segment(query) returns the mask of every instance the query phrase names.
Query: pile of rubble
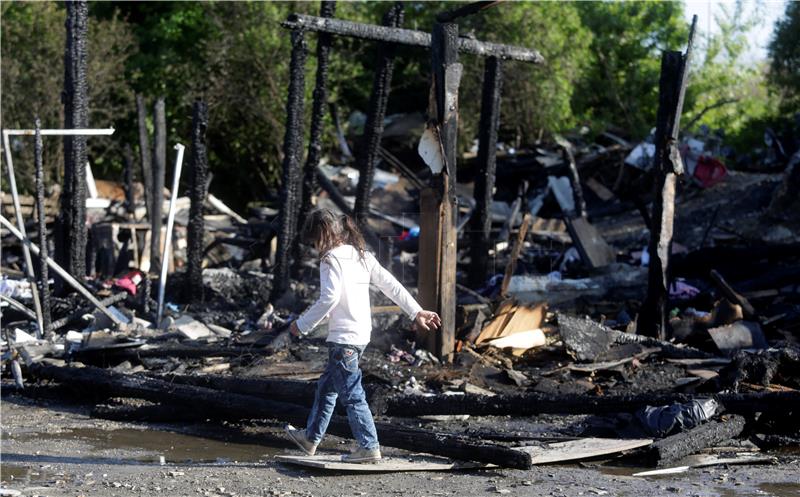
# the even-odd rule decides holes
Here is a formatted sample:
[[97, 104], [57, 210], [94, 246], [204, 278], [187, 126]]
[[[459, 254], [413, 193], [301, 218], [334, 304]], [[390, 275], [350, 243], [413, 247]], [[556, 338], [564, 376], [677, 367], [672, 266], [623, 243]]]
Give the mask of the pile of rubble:
[[[375, 340], [365, 355], [364, 376], [382, 444], [515, 468], [554, 460], [552, 451], [571, 447], [569, 459], [633, 450], [657, 465], [670, 465], [686, 455], [721, 444], [743, 453], [800, 443], [800, 359], [797, 336], [800, 319], [800, 249], [796, 218], [775, 215], [774, 206], [797, 161], [782, 175], [727, 170], [718, 160], [706, 158], [707, 143], [692, 137], [684, 149], [692, 176], [678, 191], [669, 298], [669, 335], [657, 338], [636, 334], [637, 318], [647, 287], [647, 218], [640, 215], [649, 201], [648, 174], [637, 161], [648, 149], [607, 132], [595, 143], [580, 146], [581, 134], [527, 151], [498, 145], [496, 199], [491, 205], [492, 241], [484, 274], [475, 274], [464, 230], [458, 260], [456, 348], [449, 365], [418, 345], [419, 338], [397, 307], [373, 293]], [[75, 283], [84, 290], [52, 297], [52, 318], [42, 336], [31, 308], [37, 281], [24, 278], [22, 244], [4, 229], [2, 258], [3, 366], [21, 390], [37, 394], [30, 381], [53, 380], [64, 395], [93, 403], [96, 416], [149, 422], [209, 419], [232, 421], [267, 418], [302, 425], [325, 362], [324, 328], [302, 342], [290, 339], [285, 326], [315, 297], [317, 274], [313, 264], [296, 264], [287, 294], [271, 295], [276, 211], [258, 206], [246, 220], [211, 195], [206, 198], [202, 301], [191, 300], [186, 291], [186, 227], [189, 222], [189, 200], [180, 198], [165, 204], [164, 212], [174, 211], [173, 249], [164, 261], [171, 273], [167, 282], [148, 274], [151, 225], [145, 221], [141, 198], [127, 210], [122, 195], [90, 210], [94, 276]], [[428, 171], [404, 141], [387, 141], [375, 180], [369, 224], [376, 234], [394, 240], [386, 260], [396, 275], [412, 287], [415, 282], [419, 221], [413, 213]], [[321, 169], [324, 178], [317, 204], [334, 209], [352, 207], [357, 174], [343, 153]], [[579, 422], [555, 422], [542, 433], [498, 429], [481, 417], [495, 416], [584, 415]], [[462, 231], [471, 213], [469, 173], [458, 187]], [[349, 435], [347, 421], [337, 416], [330, 425], [332, 434]], [[3, 199], [4, 217], [11, 217], [14, 204]], [[443, 422], [419, 429], [420, 420]]]

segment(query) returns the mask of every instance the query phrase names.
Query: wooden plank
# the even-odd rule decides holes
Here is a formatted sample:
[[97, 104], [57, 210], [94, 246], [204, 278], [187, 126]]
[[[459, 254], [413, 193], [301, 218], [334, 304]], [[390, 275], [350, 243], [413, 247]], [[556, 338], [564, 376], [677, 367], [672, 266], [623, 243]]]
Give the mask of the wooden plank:
[[487, 340], [500, 337], [502, 330], [511, 318], [517, 306], [513, 299], [507, 299], [499, 307], [493, 318], [483, 329], [476, 339], [474, 343], [480, 343]]
[[570, 235], [584, 263], [591, 268], [597, 268], [606, 266], [614, 261], [616, 257], [614, 250], [607, 244], [596, 228], [589, 223], [585, 218], [580, 217], [573, 219], [566, 218], [566, 225]]
[[514, 449], [530, 454], [533, 465], [537, 465], [586, 459], [623, 452], [651, 445], [653, 439], [619, 439], [586, 438], [562, 442], [548, 443], [538, 446], [531, 446], [519, 447]]
[[500, 295], [506, 295], [511, 278], [515, 270], [517, 261], [522, 250], [527, 232], [532, 220], [532, 217], [530, 213], [526, 213], [518, 232], [516, 240], [511, 252], [510, 259], [506, 267], [504, 277], [501, 286]]
[[311, 456], [279, 455], [274, 457], [278, 461], [308, 467], [330, 470], [363, 473], [388, 472], [444, 471], [463, 469], [469, 469], [491, 467], [492, 465], [458, 462], [443, 458], [437, 458], [413, 455], [406, 458], [390, 457], [384, 457], [376, 463], [363, 464], [343, 462], [340, 454], [327, 454]]
[[[440, 249], [441, 245], [441, 221], [439, 205], [440, 201], [438, 193], [432, 188], [425, 188], [420, 193], [420, 225], [418, 271], [418, 287], [419, 303], [423, 308], [434, 310], [438, 308], [438, 298], [437, 291], [439, 284], [441, 257]], [[417, 330], [417, 342], [429, 350], [435, 350], [435, 333]]]

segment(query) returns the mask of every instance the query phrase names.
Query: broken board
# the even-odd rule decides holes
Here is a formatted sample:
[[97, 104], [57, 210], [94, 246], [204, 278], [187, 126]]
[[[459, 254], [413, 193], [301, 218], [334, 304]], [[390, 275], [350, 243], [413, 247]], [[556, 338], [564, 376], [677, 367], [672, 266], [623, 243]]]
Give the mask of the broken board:
[[616, 257], [614, 249], [609, 246], [597, 230], [584, 218], [579, 217], [574, 219], [566, 218], [566, 223], [567, 229], [584, 263], [590, 268], [597, 268], [606, 266], [615, 261]]
[[291, 464], [321, 469], [352, 472], [405, 472], [428, 471], [446, 471], [460, 469], [471, 469], [489, 467], [490, 465], [466, 462], [456, 462], [448, 459], [429, 456], [412, 456], [404, 458], [392, 457], [385, 457], [375, 463], [364, 464], [343, 462], [340, 454], [327, 454], [311, 456], [281, 455], [274, 456], [278, 461]]
[[653, 439], [615, 439], [593, 438], [584, 438], [582, 439], [551, 443], [546, 443], [540, 446], [531, 446], [519, 447], [514, 449], [531, 454], [532, 465], [538, 465], [587, 459], [614, 454], [647, 446], [653, 443]]

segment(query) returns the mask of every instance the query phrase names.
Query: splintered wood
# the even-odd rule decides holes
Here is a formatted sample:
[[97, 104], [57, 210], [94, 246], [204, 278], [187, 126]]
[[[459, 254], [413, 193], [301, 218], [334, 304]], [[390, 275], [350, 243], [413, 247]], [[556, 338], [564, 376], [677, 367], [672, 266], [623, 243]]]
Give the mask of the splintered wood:
[[541, 329], [546, 313], [546, 304], [528, 305], [520, 305], [511, 298], [501, 304], [494, 317], [483, 329], [475, 340], [476, 344], [486, 343], [499, 348], [511, 347], [514, 355], [520, 355], [527, 349], [543, 345], [545, 341], [544, 333]]

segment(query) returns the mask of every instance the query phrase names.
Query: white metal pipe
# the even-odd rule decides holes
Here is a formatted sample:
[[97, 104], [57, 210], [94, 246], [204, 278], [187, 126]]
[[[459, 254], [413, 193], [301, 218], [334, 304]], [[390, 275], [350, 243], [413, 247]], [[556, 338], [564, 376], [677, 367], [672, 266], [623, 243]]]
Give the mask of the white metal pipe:
[[[106, 136], [111, 135], [115, 132], [114, 128], [97, 129], [87, 128], [78, 128], [74, 129], [44, 129], [40, 130], [42, 136], [79, 136], [99, 135]], [[35, 134], [35, 130], [31, 129], [7, 129], [2, 131], [4, 135], [14, 135], [12, 136], [28, 135], [32, 136]]]
[[[66, 282], [86, 298], [118, 326], [125, 324], [82, 285], [65, 270], [52, 259], [46, 256], [45, 261], [47, 265], [63, 278]], [[4, 216], [0, 215], [0, 224], [5, 227], [37, 256], [41, 257], [39, 247], [31, 241], [9, 222]]]
[[[15, 176], [8, 134], [4, 131], [3, 136], [3, 145], [9, 179], [9, 183], [15, 212], [15, 217], [20, 234], [23, 238], [27, 237], [25, 226], [22, 216]], [[29, 248], [26, 244], [23, 244], [23, 253], [27, 278], [31, 286], [34, 308], [36, 314], [37, 330], [37, 338], [44, 338], [43, 313]]]
[[173, 180], [164, 245], [163, 254], [161, 261], [161, 271], [159, 283], [159, 288], [157, 314], [156, 327], [160, 326], [163, 312], [165, 288], [169, 263], [172, 233], [174, 223], [176, 203], [185, 147], [179, 143], [174, 146], [177, 153], [173, 176]]

